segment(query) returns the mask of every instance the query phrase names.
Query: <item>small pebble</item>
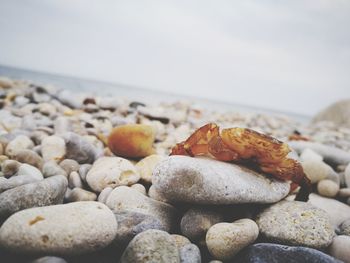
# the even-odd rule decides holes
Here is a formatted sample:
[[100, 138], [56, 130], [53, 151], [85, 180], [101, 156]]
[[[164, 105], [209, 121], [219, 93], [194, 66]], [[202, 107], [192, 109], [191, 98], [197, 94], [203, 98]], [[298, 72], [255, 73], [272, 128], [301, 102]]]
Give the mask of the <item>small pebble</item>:
[[345, 235], [350, 236], [350, 215], [349, 218], [340, 224], [339, 229], [339, 234], [341, 235]]
[[5, 154], [10, 157], [15, 157], [18, 152], [22, 150], [28, 149], [32, 149], [34, 146], [34, 144], [27, 136], [23, 135], [18, 135], [14, 140], [10, 141], [6, 147]]
[[153, 154], [153, 155], [148, 156], [139, 161], [136, 165], [136, 167], [138, 170], [141, 177], [141, 180], [148, 183], [152, 183], [152, 174], [155, 167], [155, 166], [163, 160], [165, 159], [165, 157], [160, 155]]
[[339, 236], [334, 237], [333, 241], [329, 248], [329, 251], [330, 255], [344, 262], [345, 263], [350, 263], [350, 236], [341, 235]]
[[106, 201], [109, 195], [113, 190], [113, 188], [111, 187], [107, 187], [103, 189], [100, 193], [98, 197], [98, 201], [102, 203], [106, 203]]
[[42, 169], [43, 164], [43, 160], [41, 156], [39, 155], [34, 151], [25, 149], [25, 150], [18, 151], [15, 158], [18, 161], [22, 163], [26, 163], [35, 167], [39, 169]]
[[179, 249], [180, 258], [180, 262], [183, 263], [201, 263], [201, 254], [199, 248], [194, 244], [187, 244]]
[[18, 161], [14, 160], [4, 160], [1, 165], [1, 170], [6, 178], [8, 178], [16, 174], [21, 164]]
[[325, 179], [327, 180], [322, 180], [318, 182], [317, 186], [317, 190], [320, 195], [327, 197], [335, 197], [337, 194], [339, 190], [339, 185], [336, 183], [330, 180], [329, 180]]
[[63, 139], [65, 140], [66, 146], [66, 151], [65, 158], [68, 159], [72, 159], [76, 160], [79, 164], [92, 163], [94, 162], [97, 153], [94, 146], [87, 140], [81, 136], [72, 132], [68, 132], [63, 135]]
[[83, 184], [79, 175], [76, 171], [72, 171], [69, 176], [68, 179], [68, 184], [69, 188], [73, 189], [74, 188], [83, 188]]
[[56, 175], [63, 175], [66, 177], [68, 177], [66, 170], [65, 170], [59, 165], [54, 161], [53, 160], [51, 161], [45, 162], [43, 166], [42, 170], [44, 177], [48, 177]]
[[145, 195], [147, 194], [146, 192], [146, 188], [141, 184], [135, 184], [131, 185], [131, 189], [132, 188], [136, 190]]
[[62, 161], [61, 160], [60, 164], [59, 164], [61, 168], [65, 170], [68, 175], [72, 172], [76, 172], [78, 171], [80, 167], [78, 162], [72, 159], [66, 159]]
[[65, 141], [61, 137], [55, 136], [49, 136], [45, 138], [44, 138], [42, 142], [41, 143], [41, 152], [44, 160], [47, 161], [53, 160], [58, 162], [62, 160], [63, 160], [64, 157], [66, 153], [66, 146]]
[[69, 192], [67, 198], [66, 198], [68, 202], [87, 201], [94, 201], [97, 199], [97, 195], [94, 193], [80, 188], [76, 187]]
[[350, 197], [350, 188], [341, 188], [338, 193], [339, 197], [348, 198]]
[[187, 238], [184, 236], [176, 234], [172, 234], [171, 236], [174, 242], [178, 249], [179, 249], [185, 246], [186, 245], [191, 244], [191, 241]]

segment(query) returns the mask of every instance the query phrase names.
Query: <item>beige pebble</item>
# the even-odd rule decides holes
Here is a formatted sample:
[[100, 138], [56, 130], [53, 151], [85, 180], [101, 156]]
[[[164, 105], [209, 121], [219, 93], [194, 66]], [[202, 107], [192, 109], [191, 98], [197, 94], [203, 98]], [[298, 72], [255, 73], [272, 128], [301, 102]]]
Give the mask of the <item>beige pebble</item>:
[[335, 197], [337, 194], [339, 190], [339, 185], [331, 180], [326, 179], [318, 182], [317, 186], [317, 190], [320, 195], [327, 197]]
[[184, 236], [176, 234], [172, 234], [171, 237], [176, 245], [178, 249], [179, 249], [184, 246], [188, 244], [191, 244], [191, 241], [187, 238]]
[[350, 197], [350, 188], [341, 188], [338, 193], [339, 196], [342, 197], [346, 198]]
[[94, 201], [97, 199], [97, 195], [94, 193], [77, 187], [77, 188], [72, 189], [69, 193], [67, 199], [67, 201], [71, 202], [84, 201]]
[[145, 195], [147, 194], [146, 192], [146, 188], [141, 184], [135, 184], [131, 185], [131, 188], [135, 189], [141, 193]]
[[163, 156], [154, 154], [146, 157], [141, 160], [136, 164], [136, 168], [137, 168], [140, 174], [142, 180], [148, 183], [152, 183], [152, 174], [155, 166], [162, 161], [162, 160], [166, 158]]
[[350, 236], [341, 235], [339, 236], [334, 237], [333, 241], [329, 248], [329, 251], [330, 255], [336, 258], [345, 262], [346, 263], [350, 263]]

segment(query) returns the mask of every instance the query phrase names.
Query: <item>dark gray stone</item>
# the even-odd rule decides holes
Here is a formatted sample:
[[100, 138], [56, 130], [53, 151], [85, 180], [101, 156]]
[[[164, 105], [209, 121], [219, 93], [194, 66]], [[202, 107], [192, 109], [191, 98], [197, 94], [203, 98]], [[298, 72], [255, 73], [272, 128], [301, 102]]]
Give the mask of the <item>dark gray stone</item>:
[[81, 136], [75, 133], [71, 132], [68, 132], [63, 135], [63, 137], [66, 143], [66, 153], [65, 158], [70, 159], [76, 160], [77, 162], [81, 164], [88, 163], [93, 163], [97, 154], [95, 148], [91, 143]]

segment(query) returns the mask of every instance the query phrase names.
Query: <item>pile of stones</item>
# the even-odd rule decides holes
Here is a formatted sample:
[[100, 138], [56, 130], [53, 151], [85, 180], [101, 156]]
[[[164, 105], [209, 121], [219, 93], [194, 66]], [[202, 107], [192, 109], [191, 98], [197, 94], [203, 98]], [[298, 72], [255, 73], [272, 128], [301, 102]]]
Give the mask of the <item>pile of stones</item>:
[[[319, 115], [313, 122], [301, 123], [287, 116], [246, 112], [219, 112], [186, 102], [148, 104], [112, 96], [94, 96], [2, 77], [0, 84], [0, 262], [122, 262], [312, 262], [350, 262], [350, 127], [332, 121]], [[278, 180], [238, 164], [223, 162], [205, 157], [169, 156], [172, 146], [185, 139], [199, 127], [212, 121], [223, 127], [247, 127], [273, 136], [288, 143], [298, 158], [313, 185], [313, 191], [308, 202], [295, 201], [290, 191], [290, 182]], [[299, 135], [303, 140], [290, 140]]]

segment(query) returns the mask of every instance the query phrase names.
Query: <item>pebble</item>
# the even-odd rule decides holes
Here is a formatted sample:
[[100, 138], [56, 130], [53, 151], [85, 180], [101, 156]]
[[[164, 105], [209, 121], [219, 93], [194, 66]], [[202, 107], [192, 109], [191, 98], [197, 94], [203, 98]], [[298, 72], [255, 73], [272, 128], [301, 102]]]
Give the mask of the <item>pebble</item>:
[[350, 236], [342, 235], [334, 237], [333, 241], [329, 248], [329, 251], [330, 255], [344, 262], [345, 263], [350, 263], [350, 249], [349, 251], [350, 245]]
[[310, 194], [308, 203], [325, 211], [326, 211], [334, 227], [335, 228], [336, 228], [344, 221], [349, 218], [350, 212], [350, 207], [347, 205], [337, 200], [329, 198], [319, 196], [319, 195], [313, 193], [311, 194]]
[[312, 161], [319, 162], [323, 161], [323, 157], [314, 151], [308, 148], [304, 149], [306, 150], [303, 150], [300, 156], [301, 161]]
[[131, 240], [138, 234], [149, 229], [155, 229], [164, 230], [161, 223], [158, 219], [151, 215], [135, 212], [126, 210], [121, 212], [115, 212], [115, 216], [118, 223], [118, 230], [113, 242], [113, 246], [119, 249], [124, 249]]
[[81, 178], [81, 179], [84, 183], [88, 183], [86, 181], [87, 172], [88, 173], [92, 166], [91, 164], [82, 164], [81, 166], [80, 164], [79, 170], [79, 174]]
[[350, 188], [350, 162], [346, 167], [344, 174], [345, 180], [345, 185]]
[[184, 236], [177, 234], [171, 234], [171, 236], [173, 240], [173, 241], [177, 247], [179, 249], [183, 247], [188, 244], [191, 244], [191, 241], [187, 238]]
[[144, 186], [141, 184], [137, 184], [139, 183], [131, 185], [131, 189], [132, 188], [136, 190], [145, 195], [147, 194], [145, 186]]
[[86, 180], [89, 186], [96, 192], [100, 192], [108, 186], [114, 188], [118, 186], [125, 185], [130, 185], [134, 184], [139, 181], [140, 177], [134, 165], [129, 161], [123, 158], [117, 157], [102, 157], [95, 161], [92, 167], [89, 171], [86, 177]]
[[18, 161], [14, 160], [4, 160], [1, 165], [1, 170], [6, 178], [8, 178], [16, 174], [21, 164]]
[[81, 136], [75, 133], [71, 132], [68, 132], [63, 135], [63, 139], [65, 140], [66, 146], [66, 151], [65, 158], [67, 159], [71, 159], [75, 160], [79, 163], [82, 164], [89, 163], [93, 163], [96, 157], [97, 153], [94, 146], [87, 140]]
[[140, 158], [145, 157], [154, 153], [153, 143], [155, 138], [155, 133], [152, 127], [147, 125], [137, 124], [126, 124], [114, 128], [108, 138], [108, 146], [115, 155], [123, 157], [132, 158]]
[[43, 207], [30, 208], [16, 213], [7, 219], [0, 229], [0, 245], [5, 249], [19, 253], [34, 253], [64, 255], [74, 255], [91, 252], [107, 246], [112, 242], [117, 232], [117, 223], [114, 214], [103, 204], [96, 202], [76, 202], [67, 204]]
[[350, 197], [350, 188], [341, 188], [338, 193], [339, 197], [348, 198]]
[[48, 161], [53, 160], [58, 162], [62, 160], [64, 157], [66, 153], [66, 144], [63, 138], [53, 135], [54, 136], [49, 136], [43, 139], [42, 143], [41, 144], [41, 150], [42, 156], [45, 161]]
[[67, 179], [61, 175], [57, 175], [38, 182], [30, 183], [13, 188], [4, 192], [0, 194], [0, 218], [5, 219], [16, 212], [25, 209], [35, 207], [53, 205], [62, 203], [63, 201], [64, 194], [67, 188]]
[[277, 244], [265, 243], [256, 243], [258, 244], [251, 245], [246, 248], [235, 257], [234, 262], [245, 263], [270, 263], [274, 262], [293, 263], [303, 262], [312, 263], [341, 263], [341, 262], [330, 256], [318, 250], [310, 248], [299, 246], [289, 246]]
[[113, 190], [113, 188], [111, 187], [107, 187], [103, 189], [100, 193], [98, 197], [98, 201], [102, 203], [106, 203], [106, 201], [109, 195]]
[[122, 263], [148, 262], [157, 263], [167, 262], [168, 263], [180, 263], [179, 253], [177, 248], [173, 242], [170, 235], [166, 232], [159, 230], [155, 230], [151, 229], [143, 232], [137, 235], [129, 244], [125, 250], [120, 261]]
[[15, 157], [16, 155], [20, 150], [31, 149], [34, 147], [34, 144], [27, 136], [23, 135], [19, 135], [14, 139], [10, 141], [6, 147], [5, 151], [6, 155], [11, 157]]
[[205, 236], [208, 230], [211, 226], [220, 222], [224, 221], [223, 215], [211, 209], [203, 208], [192, 208], [183, 214], [180, 225], [181, 233], [188, 238], [193, 242], [201, 243], [205, 243]]
[[271, 203], [276, 202], [284, 198], [289, 192], [290, 187], [288, 182], [284, 182], [271, 178], [269, 178], [254, 171], [235, 164], [223, 162], [211, 159], [195, 158], [184, 156], [171, 156], [157, 165], [153, 174], [153, 184], [156, 190], [164, 196], [167, 200], [177, 202], [175, 201], [185, 202], [193, 204], [227, 204], [250, 203]]
[[249, 219], [241, 219], [231, 223], [219, 223], [212, 226], [208, 231], [206, 235], [206, 242], [208, 249], [210, 253], [213, 257], [221, 260], [225, 260], [232, 259], [240, 250], [254, 242], [257, 238], [259, 234], [259, 229], [257, 225], [253, 220]]
[[94, 201], [97, 199], [97, 195], [95, 193], [85, 190], [81, 188], [75, 187], [69, 192], [67, 198], [66, 198], [68, 202], [88, 201]]
[[326, 212], [308, 203], [296, 201], [282, 201], [267, 208], [257, 216], [256, 222], [259, 226], [260, 232], [267, 240], [287, 245], [304, 246], [320, 249], [329, 246], [334, 235], [334, 230], [329, 217]]
[[339, 234], [341, 235], [345, 235], [350, 236], [350, 216], [349, 214], [349, 218], [340, 224], [339, 229]]
[[54, 161], [53, 160], [51, 161], [45, 162], [43, 166], [42, 170], [44, 177], [48, 177], [56, 175], [63, 175], [66, 177], [68, 177], [67, 172], [59, 165]]
[[62, 258], [51, 256], [44, 256], [46, 257], [42, 257], [32, 261], [29, 263], [67, 263], [67, 261]]
[[333, 170], [331, 166], [328, 165], [322, 161], [314, 160], [306, 160], [301, 162], [301, 164], [305, 173], [310, 180], [312, 184], [313, 184], [325, 179], [330, 179], [337, 183], [339, 186], [340, 180], [340, 179], [337, 173]]
[[80, 176], [76, 171], [72, 171], [69, 176], [68, 179], [68, 184], [69, 188], [73, 189], [74, 188], [83, 188], [83, 182], [81, 180]]
[[144, 158], [141, 160], [135, 165], [139, 172], [141, 179], [142, 180], [147, 183], [152, 183], [152, 174], [155, 167], [158, 164], [163, 160], [165, 159], [165, 157], [160, 155], [153, 154]]
[[199, 248], [194, 244], [189, 244], [184, 246], [179, 250], [180, 260], [181, 263], [201, 263], [201, 254]]
[[330, 146], [315, 142], [301, 141], [289, 141], [288, 144], [289, 146], [299, 153], [301, 153], [306, 149], [308, 148], [314, 151], [323, 157], [324, 161], [328, 163], [328, 162], [335, 165], [347, 164], [350, 163], [350, 153], [338, 148]]
[[322, 180], [318, 182], [317, 187], [317, 189], [318, 193], [322, 196], [329, 197], [334, 197], [338, 194], [339, 188], [339, 184], [338, 184], [333, 181], [329, 180], [325, 179], [327, 180]]
[[80, 167], [78, 162], [72, 159], [66, 159], [62, 161], [61, 161], [59, 165], [67, 174], [68, 176], [71, 172], [75, 172], [78, 171]]
[[151, 185], [148, 191], [148, 196], [153, 199], [161, 202], [168, 203], [172, 203], [168, 200], [161, 194], [155, 189], [154, 185]]
[[35, 178], [39, 180], [43, 179], [43, 176], [40, 170], [32, 165], [26, 164], [25, 163], [20, 165], [17, 172], [17, 176], [21, 176], [21, 175], [30, 177]]
[[127, 210], [153, 216], [160, 221], [164, 230], [169, 231], [172, 229], [176, 220], [176, 211], [174, 207], [168, 204], [156, 201], [142, 194], [136, 190], [129, 187], [124, 186], [120, 186], [115, 188], [109, 195], [106, 201], [106, 205], [115, 213]]

